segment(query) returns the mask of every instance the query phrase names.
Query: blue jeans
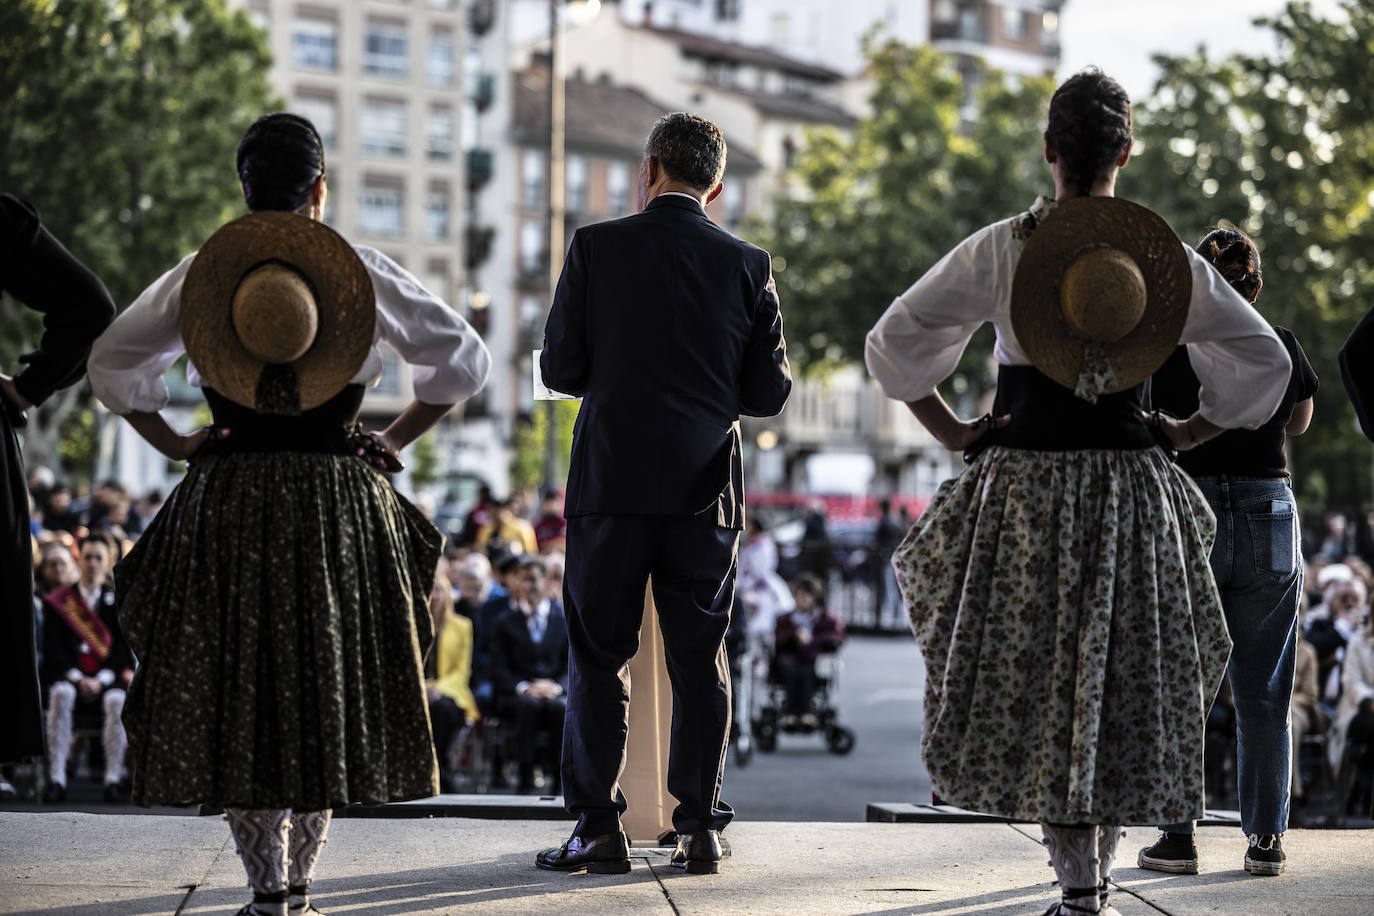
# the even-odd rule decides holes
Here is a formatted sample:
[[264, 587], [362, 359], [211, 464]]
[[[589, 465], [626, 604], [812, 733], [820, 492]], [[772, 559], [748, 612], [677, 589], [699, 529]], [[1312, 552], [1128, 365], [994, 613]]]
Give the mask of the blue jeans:
[[[1236, 711], [1238, 790], [1242, 827], [1246, 835], [1283, 834], [1288, 824], [1291, 756], [1289, 710], [1293, 686], [1298, 630], [1297, 608], [1301, 587], [1301, 561], [1295, 500], [1286, 481], [1222, 476], [1195, 479], [1217, 518], [1217, 537], [1210, 558], [1234, 646], [1227, 673]], [[1193, 823], [1162, 826], [1169, 832], [1193, 833]]]

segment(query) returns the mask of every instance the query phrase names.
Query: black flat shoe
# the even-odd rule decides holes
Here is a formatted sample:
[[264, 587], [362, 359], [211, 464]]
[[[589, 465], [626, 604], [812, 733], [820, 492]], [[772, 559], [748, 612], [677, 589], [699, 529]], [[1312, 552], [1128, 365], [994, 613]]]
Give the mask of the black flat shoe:
[[718, 874], [722, 851], [719, 832], [714, 829], [685, 834], [679, 834], [676, 849], [670, 860], [670, 866], [684, 869], [688, 874]]
[[629, 847], [628, 839], [622, 830], [616, 833], [592, 837], [582, 837], [574, 833], [562, 846], [542, 851], [536, 857], [536, 865], [542, 869], [566, 872], [586, 872], [590, 874], [623, 874], [630, 871]]
[[50, 782], [45, 788], [42, 797], [43, 803], [60, 803], [66, 800], [67, 793], [66, 786], [62, 784], [54, 782]]

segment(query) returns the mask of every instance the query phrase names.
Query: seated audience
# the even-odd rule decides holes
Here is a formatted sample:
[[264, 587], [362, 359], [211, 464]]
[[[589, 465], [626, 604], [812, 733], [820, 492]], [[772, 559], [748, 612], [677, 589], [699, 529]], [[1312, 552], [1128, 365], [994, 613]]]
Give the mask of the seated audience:
[[539, 551], [533, 527], [515, 512], [511, 498], [495, 502], [492, 506], [492, 518], [477, 531], [474, 546], [479, 550], [487, 550], [492, 542], [499, 541], [506, 552], [533, 555]]
[[480, 553], [468, 553], [460, 558], [448, 564], [449, 576], [455, 591], [455, 611], [463, 616], [475, 621], [479, 611], [491, 595], [494, 585], [491, 565], [486, 556]]
[[797, 722], [814, 727], [817, 723], [810, 710], [817, 683], [816, 659], [819, 654], [837, 651], [846, 639], [842, 623], [826, 610], [825, 587], [815, 574], [806, 573], [801, 575], [793, 586], [794, 609], [779, 616], [775, 627], [773, 668], [774, 676], [786, 689], [787, 699], [784, 711], [784, 724]]
[[453, 760], [455, 745], [464, 726], [480, 717], [469, 683], [471, 669], [473, 628], [471, 620], [454, 612], [454, 603], [444, 568], [446, 561], [441, 561], [429, 602], [434, 628], [435, 642], [426, 661], [425, 671], [427, 696], [435, 746], [440, 772], [440, 785], [443, 792], [457, 792]]
[[44, 795], [45, 801], [58, 802], [66, 798], [67, 768], [78, 706], [98, 706], [101, 713], [105, 769], [105, 799], [112, 802], [124, 800], [121, 778], [127, 741], [120, 716], [135, 661], [121, 633], [115, 614], [113, 585], [108, 579], [115, 559], [114, 542], [104, 534], [91, 534], [80, 542], [79, 581], [50, 592], [44, 599], [43, 655], [41, 678], [48, 702], [47, 729], [49, 784]]
[[545, 494], [540, 504], [539, 515], [535, 521], [533, 527], [539, 552], [545, 554], [564, 551], [566, 536], [566, 521], [564, 517], [562, 500], [556, 493], [550, 492]]
[[[1370, 615], [1351, 637], [1345, 652], [1341, 675], [1341, 694], [1328, 739], [1329, 760], [1338, 773], [1343, 766], [1352, 767], [1355, 778], [1355, 809], [1362, 812], [1368, 811], [1371, 776], [1374, 772], [1374, 615]], [[1351, 799], [1342, 799], [1344, 805]]]
[[1319, 734], [1325, 731], [1328, 723], [1327, 717], [1318, 704], [1318, 661], [1316, 651], [1311, 644], [1304, 639], [1299, 639], [1297, 643], [1294, 687], [1290, 706], [1292, 754], [1290, 789], [1293, 802], [1298, 805], [1305, 800], [1305, 790], [1302, 777], [1300, 748], [1304, 736], [1308, 734]]
[[545, 566], [539, 558], [529, 557], [520, 560], [511, 597], [511, 609], [494, 623], [490, 643], [491, 674], [498, 708], [513, 709], [516, 726], [517, 759], [519, 766], [519, 792], [526, 793], [534, 790], [534, 767], [540, 751], [539, 736], [547, 738], [542, 747], [545, 772], [553, 781], [551, 792], [558, 792], [562, 734], [568, 669], [568, 636], [562, 605], [544, 595]]

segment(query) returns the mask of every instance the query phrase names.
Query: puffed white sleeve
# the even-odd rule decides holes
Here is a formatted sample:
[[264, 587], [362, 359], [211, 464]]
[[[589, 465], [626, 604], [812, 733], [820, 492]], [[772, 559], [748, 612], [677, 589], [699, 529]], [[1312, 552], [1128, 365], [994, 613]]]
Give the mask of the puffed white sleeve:
[[886, 396], [906, 403], [932, 395], [937, 385], [953, 372], [970, 338], [981, 324], [994, 318], [1000, 303], [1009, 298], [1014, 259], [1007, 250], [1012, 241], [1005, 224], [999, 223], [983, 228], [959, 244], [894, 301], [866, 337], [865, 362], [869, 372]]
[[411, 366], [415, 398], [427, 404], [454, 404], [475, 395], [484, 385], [490, 372], [491, 356], [480, 336], [459, 314], [422, 285], [419, 280], [389, 258], [374, 249], [358, 246], [357, 250], [368, 269], [373, 283], [377, 306], [378, 334]]
[[195, 255], [191, 254], [145, 289], [93, 344], [87, 367], [91, 387], [97, 399], [115, 414], [124, 415], [134, 412], [158, 412], [166, 406], [170, 397], [163, 375], [185, 351], [180, 331], [179, 316], [180, 294], [184, 278]]
[[1279, 406], [1291, 378], [1291, 360], [1283, 344], [1263, 317], [1239, 295], [1204, 258], [1185, 245], [1192, 269], [1192, 297], [1181, 341], [1188, 346], [1189, 360], [1200, 382], [1199, 411], [1203, 418], [1223, 428], [1257, 428], [1270, 419]]

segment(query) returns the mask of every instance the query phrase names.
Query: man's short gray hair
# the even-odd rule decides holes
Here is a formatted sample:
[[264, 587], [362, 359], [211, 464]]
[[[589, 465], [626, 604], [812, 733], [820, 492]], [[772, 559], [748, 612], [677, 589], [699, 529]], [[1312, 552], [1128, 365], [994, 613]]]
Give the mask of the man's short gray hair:
[[685, 183], [703, 193], [711, 192], [721, 180], [725, 170], [727, 150], [723, 133], [715, 124], [697, 115], [685, 112], [674, 112], [661, 117], [652, 129], [645, 146], [645, 156], [657, 159], [668, 178]]

